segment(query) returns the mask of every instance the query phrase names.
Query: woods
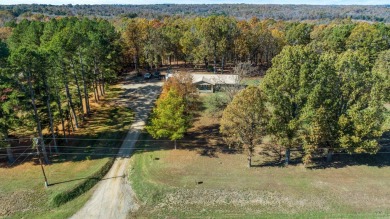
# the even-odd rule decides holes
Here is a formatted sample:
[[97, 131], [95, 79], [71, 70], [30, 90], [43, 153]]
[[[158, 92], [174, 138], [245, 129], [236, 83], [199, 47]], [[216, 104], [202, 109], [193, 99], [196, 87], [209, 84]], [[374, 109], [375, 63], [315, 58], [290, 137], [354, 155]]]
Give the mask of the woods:
[[52, 5], [0, 5], [0, 176], [0, 217], [23, 218], [151, 218], [155, 217], [182, 218], [268, 217], [273, 218], [386, 217], [390, 212], [389, 188], [390, 166], [390, 10], [388, 6], [232, 5]]
[[[58, 135], [63, 141], [73, 131], [81, 126], [85, 116], [91, 114], [90, 93], [93, 93], [94, 101], [98, 102], [100, 98], [105, 95], [106, 84], [115, 78], [119, 68], [118, 64], [120, 55], [119, 36], [111, 24], [104, 20], [97, 20], [67, 18], [59, 20], [52, 19], [48, 22], [41, 22], [24, 20], [15, 27], [2, 52], [3, 56], [1, 64], [2, 96], [1, 106], [3, 123], [1, 129], [6, 141], [11, 131], [21, 126], [25, 127], [25, 131], [34, 131], [41, 140], [40, 144], [47, 164], [49, 162], [45, 150], [44, 131], [46, 128], [47, 137], [54, 142], [54, 148], [58, 153], [57, 140]], [[13, 157], [9, 156], [10, 162]]]
[[[222, 74], [233, 70], [242, 76], [265, 76], [260, 87], [270, 115], [267, 120], [266, 135], [272, 135], [285, 150], [286, 164], [290, 163], [290, 149], [300, 147], [305, 149], [305, 162], [309, 163], [319, 149], [327, 148], [329, 161], [334, 150], [342, 149], [350, 153], [375, 153], [380, 149], [377, 140], [384, 133], [385, 111], [383, 105], [389, 98], [389, 72], [388, 51], [390, 47], [390, 28], [388, 24], [356, 22], [349, 19], [336, 20], [323, 24], [308, 22], [293, 22], [269, 19], [261, 20], [255, 17], [244, 20], [222, 15], [213, 15], [205, 17], [185, 18], [178, 16], [168, 16], [160, 19], [122, 18], [110, 22], [103, 19], [94, 19], [67, 17], [44, 21], [26, 20], [11, 24], [2, 31], [11, 33], [3, 35], [0, 46], [0, 56], [2, 88], [1, 110], [2, 120], [2, 135], [5, 140], [20, 125], [43, 139], [44, 135], [51, 139], [57, 152], [58, 138], [65, 139], [73, 131], [78, 129], [92, 112], [91, 102], [98, 102], [105, 94], [108, 84], [113, 81], [122, 69], [133, 70], [139, 73], [145, 71], [159, 71], [163, 68], [182, 66], [186, 68], [201, 68], [205, 71]], [[197, 109], [196, 89], [189, 74], [183, 73], [166, 82], [160, 99], [166, 109], [155, 111], [154, 125], [160, 130], [168, 120], [178, 122], [172, 133], [160, 133], [151, 127], [149, 131], [156, 137], [169, 137], [173, 140], [181, 138], [190, 124], [191, 116]], [[241, 143], [254, 147], [255, 143], [244, 142], [241, 137]], [[45, 142], [41, 141], [41, 146], [44, 152]], [[6, 140], [2, 147], [9, 148]], [[165, 116], [177, 116], [172, 119]], [[8, 155], [10, 162], [13, 155]], [[171, 108], [170, 112], [162, 112]]]
[[127, 5], [123, 4], [111, 5], [66, 4], [60, 5], [44, 5], [40, 4], [26, 5], [4, 5], [0, 6], [0, 10], [4, 10], [3, 16], [5, 21], [13, 20], [16, 17], [25, 18], [30, 16], [38, 18], [48, 16], [96, 16], [108, 18], [119, 17], [123, 17], [132, 18], [137, 17], [151, 19], [159, 19], [167, 16], [178, 15], [185, 17], [206, 17], [214, 14], [230, 16], [242, 20], [248, 19], [255, 17], [261, 19], [296, 20], [300, 21], [305, 20], [320, 20], [325, 21], [348, 18], [359, 20], [382, 22], [390, 22], [389, 11], [389, 7], [385, 5], [366, 5], [362, 6], [358, 5], [302, 5], [272, 4], [189, 4], [167, 4], [161, 3], [153, 5]]

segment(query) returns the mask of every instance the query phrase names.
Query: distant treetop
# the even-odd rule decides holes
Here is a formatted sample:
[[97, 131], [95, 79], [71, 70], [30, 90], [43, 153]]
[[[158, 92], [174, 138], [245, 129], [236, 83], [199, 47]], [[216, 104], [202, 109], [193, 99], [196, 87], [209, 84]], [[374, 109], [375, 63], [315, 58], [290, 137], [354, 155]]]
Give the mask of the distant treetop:
[[[149, 19], [175, 15], [187, 17], [217, 15], [225, 15], [235, 17], [239, 19], [248, 19], [255, 17], [262, 19], [270, 18], [278, 20], [307, 20], [340, 19], [349, 18], [357, 20], [363, 20], [390, 23], [390, 7], [385, 5], [368, 6], [350, 5], [331, 5], [327, 6], [303, 5], [263, 5], [241, 4], [217, 4], [187, 5], [164, 4], [152, 5], [52, 5], [45, 5], [33, 4], [31, 5], [0, 5], [0, 11], [6, 11], [16, 17], [23, 15], [25, 13], [39, 13], [50, 16], [63, 16], [67, 15], [82, 16], [117, 17], [140, 17]], [[0, 18], [6, 14], [0, 14]]]

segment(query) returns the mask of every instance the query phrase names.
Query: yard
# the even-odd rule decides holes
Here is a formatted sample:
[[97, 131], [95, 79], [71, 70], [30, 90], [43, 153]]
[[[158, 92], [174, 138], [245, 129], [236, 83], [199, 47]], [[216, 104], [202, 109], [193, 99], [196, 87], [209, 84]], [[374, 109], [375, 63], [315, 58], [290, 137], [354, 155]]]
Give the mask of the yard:
[[[257, 152], [253, 159], [255, 167], [248, 169], [245, 155], [239, 151], [231, 150], [225, 146], [218, 134], [218, 119], [211, 117], [205, 113], [201, 113], [185, 138], [179, 142], [179, 150], [173, 150], [173, 144], [168, 141], [154, 141], [146, 132], [142, 135], [138, 147], [142, 148], [132, 158], [132, 165], [130, 169], [130, 180], [139, 200], [142, 204], [138, 211], [130, 215], [131, 217], [152, 218], [212, 218], [216, 217], [231, 218], [368, 218], [389, 217], [390, 213], [390, 173], [389, 154], [367, 155], [335, 155], [333, 165], [314, 168], [305, 168], [300, 162], [296, 162], [286, 168], [276, 162], [270, 162], [270, 158], [261, 153]], [[295, 153], [295, 158], [299, 158], [299, 153]]]
[[[53, 200], [56, 196], [72, 189], [88, 180], [105, 166], [121, 145], [121, 140], [127, 132], [133, 118], [131, 110], [114, 102], [118, 99], [124, 90], [117, 88], [112, 88], [109, 92], [104, 100], [100, 101], [99, 105], [95, 105], [93, 113], [84, 124], [84, 127], [73, 133], [71, 137], [75, 138], [67, 143], [63, 142], [60, 145], [62, 156], [51, 156], [51, 164], [44, 166], [50, 186], [45, 189], [43, 177], [39, 163], [35, 156], [32, 160], [28, 158], [24, 162], [8, 168], [6, 163], [0, 167], [0, 218], [4, 217], [17, 218], [67, 218], [81, 208], [88, 199], [92, 193], [92, 189], [77, 198], [58, 207], [57, 208]], [[118, 139], [118, 141], [107, 141], [98, 139]], [[108, 156], [101, 156], [104, 152]]]

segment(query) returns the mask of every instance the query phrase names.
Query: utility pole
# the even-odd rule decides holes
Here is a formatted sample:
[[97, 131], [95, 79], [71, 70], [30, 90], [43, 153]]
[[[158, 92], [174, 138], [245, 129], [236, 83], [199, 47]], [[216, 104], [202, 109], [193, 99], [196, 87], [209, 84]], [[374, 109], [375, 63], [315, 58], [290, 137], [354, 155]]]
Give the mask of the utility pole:
[[33, 138], [33, 144], [37, 149], [38, 158], [40, 163], [41, 169], [44, 177], [45, 183], [45, 184], [46, 189], [49, 185], [45, 172], [43, 165], [43, 163], [41, 158], [41, 154], [39, 148], [39, 139], [37, 138]]

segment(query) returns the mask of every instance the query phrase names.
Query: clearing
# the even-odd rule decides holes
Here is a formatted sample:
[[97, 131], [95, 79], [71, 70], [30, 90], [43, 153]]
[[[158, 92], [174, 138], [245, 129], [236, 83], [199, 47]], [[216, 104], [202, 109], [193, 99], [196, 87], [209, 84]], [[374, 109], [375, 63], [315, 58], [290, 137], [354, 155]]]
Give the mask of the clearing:
[[[137, 212], [129, 215], [130, 217], [151, 218], [202, 218], [206, 217], [241, 218], [374, 218], [390, 216], [390, 175], [390, 161], [388, 154], [368, 155], [335, 155], [331, 166], [314, 168], [305, 168], [301, 163], [296, 162], [286, 168], [276, 162], [277, 156], [271, 158], [257, 152], [253, 159], [255, 168], [247, 168], [246, 156], [240, 152], [226, 148], [218, 133], [218, 120], [202, 112], [185, 138], [178, 142], [179, 150], [173, 150], [173, 144], [168, 141], [154, 141], [148, 134], [143, 133], [137, 147], [144, 148], [133, 155], [131, 162], [130, 177], [132, 187], [140, 201], [140, 207]], [[296, 159], [300, 153], [294, 153]]]

